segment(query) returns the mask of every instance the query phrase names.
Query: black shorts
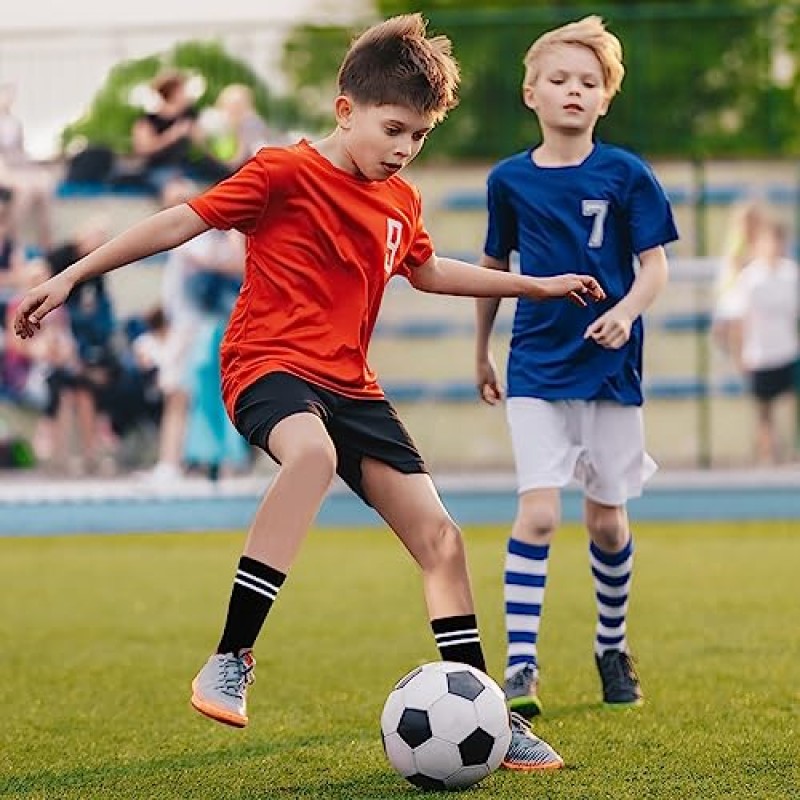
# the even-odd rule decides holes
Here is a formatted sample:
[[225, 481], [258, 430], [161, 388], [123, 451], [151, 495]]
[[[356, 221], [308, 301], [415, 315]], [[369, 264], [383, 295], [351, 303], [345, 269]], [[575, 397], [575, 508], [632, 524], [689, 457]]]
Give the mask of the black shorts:
[[362, 486], [361, 461], [366, 456], [384, 463], [405, 474], [426, 473], [427, 467], [392, 405], [385, 399], [352, 399], [309, 383], [301, 378], [282, 372], [275, 372], [262, 377], [244, 390], [237, 399], [234, 412], [234, 426], [248, 442], [261, 448], [277, 461], [268, 448], [269, 436], [276, 425], [285, 418], [298, 413], [313, 413], [321, 419], [335, 447], [337, 458], [337, 473], [350, 488], [369, 505]]
[[760, 370], [754, 370], [751, 374], [751, 389], [755, 398], [760, 401], [770, 401], [783, 394], [795, 390], [796, 370], [796, 364], [794, 362], [778, 367]]

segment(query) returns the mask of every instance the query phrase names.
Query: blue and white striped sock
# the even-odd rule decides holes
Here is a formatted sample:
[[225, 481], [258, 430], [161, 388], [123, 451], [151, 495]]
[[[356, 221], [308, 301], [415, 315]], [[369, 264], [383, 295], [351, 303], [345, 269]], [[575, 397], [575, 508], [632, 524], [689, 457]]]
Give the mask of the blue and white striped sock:
[[590, 541], [590, 560], [594, 583], [598, 615], [595, 638], [595, 653], [599, 656], [610, 650], [627, 651], [626, 630], [628, 603], [632, 579], [633, 563], [633, 541], [630, 537], [627, 543], [618, 553], [606, 553]]
[[527, 663], [537, 665], [537, 643], [548, 568], [549, 545], [535, 545], [509, 538], [505, 565], [504, 586], [506, 627], [508, 640], [507, 663], [505, 674], [506, 680]]

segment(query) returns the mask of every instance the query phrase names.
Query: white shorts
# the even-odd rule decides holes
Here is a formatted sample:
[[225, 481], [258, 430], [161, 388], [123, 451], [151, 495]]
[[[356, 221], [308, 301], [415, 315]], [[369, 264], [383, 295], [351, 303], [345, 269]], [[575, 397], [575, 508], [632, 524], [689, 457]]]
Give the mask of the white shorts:
[[621, 506], [630, 498], [641, 495], [644, 483], [656, 472], [657, 464], [645, 451], [642, 408], [637, 406], [624, 406], [612, 402], [575, 400], [563, 401], [547, 401], [535, 398], [515, 397], [508, 400], [506, 408], [514, 455], [519, 493], [535, 489], [565, 487], [573, 478], [577, 481], [588, 498], [604, 505]]

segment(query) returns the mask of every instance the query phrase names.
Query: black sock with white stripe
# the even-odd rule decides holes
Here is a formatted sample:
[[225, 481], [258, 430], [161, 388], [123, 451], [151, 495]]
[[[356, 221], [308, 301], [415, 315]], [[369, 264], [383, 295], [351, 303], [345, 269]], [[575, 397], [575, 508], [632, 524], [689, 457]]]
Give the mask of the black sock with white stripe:
[[237, 653], [244, 649], [252, 649], [273, 603], [285, 579], [286, 575], [265, 564], [243, 555], [239, 562], [232, 591], [224, 630], [216, 653]]
[[430, 622], [442, 660], [465, 663], [486, 673], [486, 666], [479, 635], [475, 614], [434, 619]]

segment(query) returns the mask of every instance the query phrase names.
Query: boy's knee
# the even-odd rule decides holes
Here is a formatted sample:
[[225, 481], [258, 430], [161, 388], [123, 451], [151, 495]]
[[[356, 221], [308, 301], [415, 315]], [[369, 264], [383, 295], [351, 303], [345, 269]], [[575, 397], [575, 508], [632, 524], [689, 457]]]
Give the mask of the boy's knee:
[[331, 481], [336, 473], [337, 461], [335, 449], [331, 440], [319, 439], [309, 439], [297, 442], [284, 456], [281, 465], [283, 469], [297, 470], [304, 476], [309, 478], [314, 476]]
[[537, 543], [544, 543], [550, 540], [560, 522], [560, 518], [558, 508], [548, 503], [523, 503], [518, 512], [515, 528], [515, 534], [530, 542]]
[[440, 568], [458, 562], [463, 562], [464, 556], [464, 545], [460, 529], [447, 516], [427, 523], [427, 530], [424, 538], [425, 546], [420, 554], [419, 563], [424, 570]]
[[629, 535], [626, 516], [623, 509], [612, 507], [592, 507], [587, 509], [586, 516], [586, 526], [591, 539], [603, 550], [609, 552], [615, 552], [621, 550], [626, 543]]

